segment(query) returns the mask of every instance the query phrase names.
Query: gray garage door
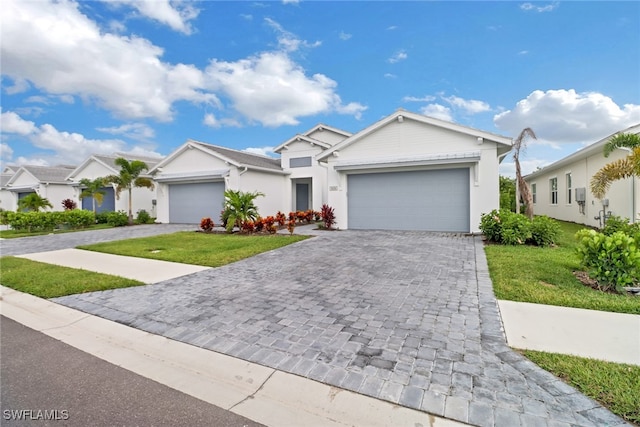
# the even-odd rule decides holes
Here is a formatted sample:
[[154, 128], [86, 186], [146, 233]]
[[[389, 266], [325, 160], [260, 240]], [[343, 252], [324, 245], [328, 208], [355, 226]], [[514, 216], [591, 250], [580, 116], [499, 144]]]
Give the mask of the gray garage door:
[[[109, 212], [115, 211], [115, 192], [113, 187], [103, 187], [102, 190], [104, 191], [102, 204], [100, 206], [96, 201], [96, 213]], [[93, 210], [93, 197], [86, 197], [82, 199], [82, 209], [87, 210]]]
[[353, 229], [424, 230], [433, 231], [468, 232], [470, 219], [469, 192], [469, 168], [455, 169], [381, 173], [356, 174], [348, 176], [348, 228]]
[[172, 223], [199, 223], [203, 217], [210, 217], [218, 225], [219, 219], [223, 204], [225, 187], [223, 182], [214, 182], [212, 183], [201, 183], [173, 184], [169, 185], [169, 221]]

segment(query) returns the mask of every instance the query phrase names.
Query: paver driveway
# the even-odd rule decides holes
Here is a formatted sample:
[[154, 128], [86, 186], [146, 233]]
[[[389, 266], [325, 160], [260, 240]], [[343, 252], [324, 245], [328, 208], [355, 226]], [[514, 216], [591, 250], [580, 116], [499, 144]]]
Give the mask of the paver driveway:
[[407, 406], [477, 425], [517, 426], [522, 425], [620, 425], [622, 420], [508, 348], [505, 343], [480, 238], [413, 232], [367, 232], [343, 231], [326, 234], [226, 266], [152, 285], [57, 298], [59, 303], [164, 336]]

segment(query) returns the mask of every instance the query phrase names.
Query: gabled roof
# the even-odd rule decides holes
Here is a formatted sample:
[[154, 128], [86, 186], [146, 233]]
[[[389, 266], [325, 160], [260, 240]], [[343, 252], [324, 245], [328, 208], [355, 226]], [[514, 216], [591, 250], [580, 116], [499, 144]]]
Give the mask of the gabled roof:
[[321, 160], [326, 158], [334, 152], [347, 147], [359, 140], [396, 120], [400, 120], [408, 119], [472, 136], [497, 143], [499, 145], [498, 154], [503, 154], [511, 151], [511, 138], [468, 127], [454, 123], [414, 113], [401, 109], [368, 127], [356, 133], [316, 156], [316, 160]]
[[26, 173], [32, 176], [37, 181], [41, 183], [56, 184], [67, 184], [69, 183], [66, 178], [68, 175], [74, 168], [73, 166], [56, 166], [52, 167], [46, 166], [34, 166], [26, 165], [19, 168], [17, 172], [11, 177], [7, 183], [10, 187], [18, 178], [22, 174]]
[[67, 179], [72, 179], [92, 162], [96, 162], [101, 164], [105, 167], [110, 170], [112, 174], [118, 174], [120, 170], [120, 167], [116, 165], [115, 160], [120, 157], [122, 157], [130, 161], [135, 160], [140, 160], [145, 162], [150, 170], [154, 168], [162, 159], [153, 157], [135, 156], [123, 153], [118, 153], [111, 155], [95, 154], [86, 159], [83, 163], [72, 171], [67, 177]]
[[227, 148], [197, 141], [190, 139], [153, 168], [148, 173], [153, 174], [158, 172], [160, 168], [169, 163], [184, 151], [190, 148], [194, 148], [220, 159], [228, 163], [237, 167], [245, 167], [250, 169], [263, 170], [277, 172], [284, 172], [280, 165], [280, 160], [257, 154]]
[[7, 184], [14, 174], [12, 173], [4, 173], [0, 174], [0, 187], [2, 188], [6, 187]]
[[327, 130], [347, 138], [353, 135], [349, 132], [332, 127], [322, 123], [321, 123], [306, 131], [300, 134], [298, 134], [276, 147], [273, 151], [278, 153], [289, 144], [293, 142], [300, 141], [304, 141], [309, 143], [313, 145], [318, 145], [324, 148], [328, 148], [332, 146], [331, 144], [318, 140], [309, 136], [313, 133], [320, 130], [321, 131]]
[[629, 133], [640, 134], [640, 124], [636, 124], [628, 128], [614, 133], [571, 154], [555, 162], [529, 174], [524, 177], [526, 179], [530, 179], [542, 174], [546, 173], [550, 170], [567, 165], [576, 161], [584, 159], [595, 154], [603, 154], [606, 143], [615, 135], [625, 133]]

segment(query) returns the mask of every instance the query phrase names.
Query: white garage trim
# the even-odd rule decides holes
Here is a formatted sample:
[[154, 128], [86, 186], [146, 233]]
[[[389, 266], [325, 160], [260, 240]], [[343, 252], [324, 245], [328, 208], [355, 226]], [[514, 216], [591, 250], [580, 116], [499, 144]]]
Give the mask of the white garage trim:
[[475, 162], [479, 162], [482, 154], [478, 151], [473, 152], [451, 153], [446, 153], [423, 156], [415, 156], [408, 158], [394, 158], [372, 159], [352, 161], [341, 161], [336, 163], [334, 169], [338, 171], [346, 171], [362, 169], [367, 169], [391, 167], [410, 167], [419, 166], [446, 165]]

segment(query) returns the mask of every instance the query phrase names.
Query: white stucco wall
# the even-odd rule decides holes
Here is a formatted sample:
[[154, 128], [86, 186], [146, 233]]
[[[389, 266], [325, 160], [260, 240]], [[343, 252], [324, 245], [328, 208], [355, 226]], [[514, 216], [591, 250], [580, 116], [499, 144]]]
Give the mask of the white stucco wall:
[[15, 211], [17, 207], [16, 205], [17, 201], [16, 195], [8, 190], [2, 189], [0, 192], [0, 208], [7, 211]]
[[[589, 184], [592, 176], [606, 164], [627, 156], [629, 152], [622, 150], [616, 150], [606, 159], [600, 151], [585, 158], [563, 165], [555, 167], [551, 166], [526, 178], [529, 185], [536, 184], [536, 202], [534, 206], [534, 215], [546, 215], [553, 218], [597, 227], [601, 224], [596, 218], [602, 209], [601, 201], [595, 198], [591, 192]], [[613, 182], [606, 195], [609, 200], [608, 211], [615, 215], [632, 219], [637, 219], [640, 208], [640, 181], [637, 177]], [[575, 188], [586, 187], [586, 200], [584, 213], [580, 212], [579, 206], [575, 199]], [[557, 178], [558, 186], [558, 204], [552, 204], [550, 194], [550, 182], [551, 178]], [[572, 190], [572, 200], [570, 204], [566, 201], [566, 174], [571, 172]]]
[[420, 156], [453, 153], [480, 152], [480, 161], [471, 163], [464, 160], [457, 164], [402, 167], [398, 168], [388, 167], [381, 169], [367, 169], [366, 172], [420, 170], [466, 166], [470, 168], [470, 220], [469, 229], [473, 232], [479, 232], [480, 214], [499, 207], [499, 189], [497, 144], [489, 141], [479, 144], [476, 137], [412, 120], [406, 119], [402, 123], [394, 121], [340, 150], [337, 157], [333, 155], [327, 158], [328, 164], [328, 203], [335, 209], [338, 228], [348, 228], [347, 172], [334, 170], [337, 164], [344, 161], [394, 159], [409, 159]]
[[238, 177], [238, 183], [237, 187], [229, 187], [245, 192], [252, 192], [257, 191], [263, 193], [265, 197], [259, 197], [255, 199], [255, 203], [261, 216], [274, 216], [279, 211], [286, 212], [284, 191], [285, 185], [288, 180], [286, 176], [281, 174], [270, 173], [248, 170]]
[[49, 200], [53, 207], [52, 209], [48, 209], [46, 210], [60, 211], [64, 210], [62, 203], [62, 200], [67, 199], [73, 199], [79, 207], [79, 199], [78, 201], [77, 193], [71, 185], [59, 184], [40, 184], [38, 191], [39, 195]]
[[[295, 194], [293, 188], [295, 179], [303, 179], [307, 178], [311, 179], [311, 199], [312, 209], [319, 211], [322, 205], [327, 202], [327, 169], [325, 164], [318, 164], [314, 157], [325, 150], [318, 145], [313, 146], [304, 141], [290, 143], [281, 152], [282, 167], [286, 172], [290, 174], [288, 182], [284, 186], [284, 212], [286, 213], [295, 209]], [[311, 166], [307, 167], [298, 167], [290, 168], [290, 158], [311, 157]], [[324, 134], [337, 134], [327, 131], [317, 133]]]

